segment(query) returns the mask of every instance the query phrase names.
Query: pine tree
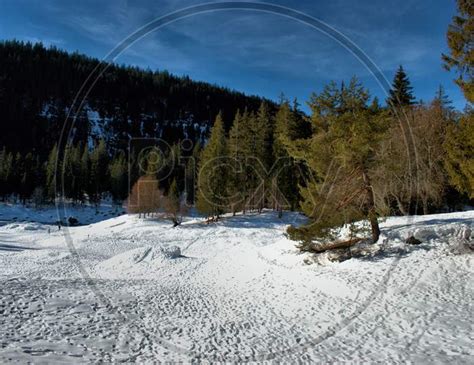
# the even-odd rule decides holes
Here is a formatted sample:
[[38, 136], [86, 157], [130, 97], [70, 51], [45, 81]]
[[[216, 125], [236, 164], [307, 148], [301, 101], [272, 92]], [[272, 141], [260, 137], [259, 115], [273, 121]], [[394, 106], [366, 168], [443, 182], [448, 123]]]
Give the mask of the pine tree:
[[444, 145], [445, 153], [445, 167], [448, 173], [452, 185], [459, 191], [466, 194], [472, 199], [474, 199], [474, 113], [471, 111], [462, 116], [459, 123], [451, 122], [448, 126]]
[[108, 191], [108, 162], [109, 158], [105, 142], [104, 140], [100, 140], [98, 144], [94, 149], [91, 154], [90, 159], [90, 166], [91, 194], [89, 197], [90, 201], [95, 204], [99, 204], [101, 199], [101, 193]]
[[229, 133], [228, 146], [228, 154], [230, 159], [230, 163], [232, 167], [227, 178], [227, 191], [229, 195], [229, 207], [234, 216], [237, 211], [245, 209], [245, 202], [246, 192], [242, 190], [245, 185], [245, 172], [244, 167], [246, 163], [246, 151], [243, 142], [245, 129], [241, 129], [246, 126], [242, 123], [245, 117], [247, 119], [247, 111], [242, 115], [239, 110], [237, 110]]
[[57, 165], [58, 153], [57, 145], [55, 145], [49, 154], [48, 160], [46, 164], [46, 191], [48, 199], [53, 201], [56, 197], [56, 191], [57, 187], [56, 178], [56, 169]]
[[253, 135], [255, 139], [255, 148], [253, 161], [247, 161], [252, 164], [256, 170], [257, 176], [257, 184], [256, 188], [257, 200], [257, 206], [260, 212], [266, 204], [267, 196], [271, 186], [271, 179], [268, 175], [273, 164], [273, 151], [272, 147], [273, 143], [273, 132], [274, 122], [267, 103], [263, 101], [255, 117], [255, 124], [253, 130]]
[[110, 172], [109, 170], [110, 178], [110, 183], [112, 196], [115, 203], [121, 202], [127, 197], [128, 193], [128, 174], [127, 165], [123, 153], [119, 153], [112, 161], [110, 165]]
[[400, 65], [395, 75], [390, 92], [390, 96], [387, 100], [387, 105], [391, 107], [402, 107], [409, 106], [413, 104], [415, 99], [412, 93], [412, 87], [407, 75], [404, 70], [402, 66]]
[[13, 156], [11, 152], [7, 152], [5, 146], [0, 153], [0, 195], [4, 198], [7, 194], [11, 192], [11, 179], [13, 164]]
[[294, 210], [297, 206], [300, 196], [299, 197], [298, 185], [299, 169], [296, 165], [294, 159], [290, 157], [286, 148], [288, 141], [293, 141], [301, 134], [296, 129], [292, 128], [295, 124], [294, 121], [296, 119], [294, 111], [290, 109], [290, 104], [286, 100], [281, 103], [275, 118], [275, 132], [273, 148], [274, 159], [277, 163], [274, 167], [272, 179], [272, 193], [274, 201], [274, 208], [278, 210], [280, 217], [284, 209], [289, 209]]
[[435, 94], [434, 102], [437, 103], [443, 108], [452, 110], [453, 109], [452, 104], [452, 102], [449, 98], [445, 91], [444, 87], [440, 84]]
[[256, 117], [253, 112], [249, 113], [246, 108], [243, 113], [236, 113], [232, 127], [229, 134], [228, 150], [232, 166], [231, 175], [228, 179], [228, 192], [231, 199], [230, 203], [233, 214], [238, 210], [243, 210], [244, 214], [247, 209], [258, 207], [260, 208], [263, 189], [258, 189], [262, 187], [262, 176], [265, 176], [265, 168], [263, 164], [263, 148], [264, 142], [262, 137], [263, 133], [258, 134], [256, 124]]
[[80, 161], [80, 154], [77, 148], [72, 145], [67, 145], [64, 152], [64, 156], [62, 166], [60, 173], [59, 178], [63, 180], [64, 193], [67, 198], [71, 198], [75, 201], [79, 200], [80, 195], [78, 182]]
[[181, 222], [180, 216], [179, 216], [181, 208], [181, 199], [180, 194], [176, 180], [174, 178], [171, 184], [167, 195], [166, 195], [164, 204], [165, 210], [169, 217], [172, 221], [174, 227], [180, 224]]
[[186, 199], [187, 203], [191, 205], [195, 203], [196, 191], [197, 167], [199, 164], [199, 159], [201, 152], [201, 145], [198, 140], [194, 146], [190, 157], [187, 162], [186, 166], [185, 185]]
[[223, 122], [221, 114], [216, 117], [214, 125], [212, 129], [208, 143], [204, 148], [202, 152], [198, 176], [197, 209], [208, 216], [217, 218], [226, 210], [227, 204], [226, 194], [227, 170], [221, 160], [227, 156], [227, 151], [226, 140]]
[[[23, 204], [25, 204], [28, 197], [30, 197], [34, 189], [34, 183], [35, 175], [34, 177], [35, 172], [33, 168], [34, 166], [34, 160], [33, 156], [31, 152], [29, 152], [22, 158], [21, 171], [20, 199], [22, 200]], [[19, 168], [21, 166], [15, 165]]]
[[450, 119], [452, 116], [454, 109], [453, 105], [452, 107], [452, 102], [449, 98], [445, 91], [444, 87], [441, 85], [439, 85], [438, 89], [435, 94], [435, 97], [433, 101], [433, 104], [441, 109], [445, 118]]
[[273, 158], [272, 153], [273, 135], [272, 130], [273, 132], [274, 122], [268, 105], [266, 102], [262, 102], [256, 115], [254, 130], [254, 134], [256, 139], [256, 156], [261, 162], [264, 168], [268, 171], [271, 167]]
[[72, 168], [73, 183], [72, 187], [71, 198], [76, 202], [82, 202], [83, 198], [83, 193], [84, 189], [82, 185], [81, 168], [81, 148], [79, 144], [78, 144], [73, 147], [71, 152]]
[[80, 171], [79, 178], [80, 176], [81, 196], [81, 203], [85, 202], [84, 201], [84, 196], [86, 193], [89, 197], [91, 195], [92, 187], [90, 176], [90, 158], [88, 146], [84, 145], [80, 161]]
[[263, 157], [261, 156], [263, 141], [261, 138], [263, 136], [257, 132], [257, 118], [254, 112], [246, 113], [244, 112], [240, 129], [241, 131], [240, 149], [242, 150], [244, 187], [245, 197], [245, 206], [249, 209], [260, 209], [262, 205], [263, 195], [263, 184], [262, 177], [264, 173], [262, 167], [262, 163]]
[[369, 108], [370, 110], [373, 114], [377, 114], [381, 112], [382, 108], [380, 105], [379, 100], [377, 97], [374, 97], [371, 104]]
[[314, 134], [310, 140], [299, 140], [290, 144], [290, 153], [297, 158], [301, 158], [312, 171], [314, 179], [301, 189], [302, 197], [302, 209], [312, 221], [309, 226], [288, 229], [291, 237], [304, 240], [302, 249], [313, 249], [313, 239], [317, 238], [326, 242], [334, 239], [333, 231], [338, 227], [364, 219], [369, 222], [373, 243], [378, 240], [380, 232], [378, 222], [379, 211], [372, 181], [371, 170], [375, 162], [373, 157], [383, 130], [377, 119], [373, 117], [367, 105], [369, 94], [356, 79], [352, 79], [348, 86], [342, 85], [339, 90], [331, 83], [320, 95], [314, 95], [310, 105], [313, 111]]
[[462, 89], [467, 100], [474, 103], [474, 82], [473, 78], [474, 72], [474, 55], [473, 51], [474, 37], [474, 5], [472, 0], [457, 0], [458, 14], [453, 17], [453, 20], [447, 32], [447, 40], [450, 51], [450, 55], [442, 54], [444, 65], [447, 70], [455, 69], [458, 73], [458, 77], [455, 81]]

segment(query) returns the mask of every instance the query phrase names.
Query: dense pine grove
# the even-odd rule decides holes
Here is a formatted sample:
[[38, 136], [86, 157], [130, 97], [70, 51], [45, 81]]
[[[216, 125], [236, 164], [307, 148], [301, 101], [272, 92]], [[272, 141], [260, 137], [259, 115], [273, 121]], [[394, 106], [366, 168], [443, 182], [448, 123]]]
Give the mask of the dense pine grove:
[[[145, 144], [153, 144], [153, 138], [163, 139], [171, 146], [187, 138], [194, 144], [203, 143], [216, 115], [222, 111], [226, 121], [231, 121], [235, 112], [239, 109], [257, 110], [263, 98], [247, 95], [211, 84], [193, 81], [186, 77], [176, 77], [165, 71], [154, 71], [112, 64], [96, 83], [77, 118], [64, 165], [73, 168], [66, 173], [66, 196], [78, 201], [83, 201], [85, 192], [91, 201], [97, 201], [100, 194], [110, 190], [118, 200], [127, 196], [121, 190], [123, 173], [127, 179], [129, 153], [136, 162], [141, 146], [132, 145], [129, 152], [130, 141], [139, 138], [151, 138]], [[0, 136], [0, 145], [2, 160], [0, 195], [4, 197], [15, 193], [23, 200], [42, 190], [46, 198], [51, 198], [54, 169], [55, 145], [59, 139], [68, 111], [78, 90], [94, 68], [99, 64], [99, 60], [75, 53], [71, 54], [53, 47], [47, 49], [41, 44], [34, 44], [15, 41], [0, 42], [0, 114], [2, 129]], [[110, 170], [96, 160], [104, 154], [104, 142], [105, 146], [106, 163], [111, 163]]]
[[[160, 137], [172, 144], [186, 137], [194, 140], [202, 138], [201, 128], [207, 128], [221, 110], [226, 120], [231, 120], [237, 109], [257, 109], [262, 99], [206, 83], [193, 81], [186, 77], [176, 77], [165, 71], [154, 71], [112, 64], [95, 84], [75, 125], [73, 143], [84, 145], [99, 137], [105, 137], [109, 151], [124, 150], [128, 145], [128, 137]], [[69, 54], [54, 47], [46, 48], [41, 44], [34, 44], [15, 41], [0, 42], [0, 111], [2, 127], [0, 146], [4, 146], [11, 152], [25, 154], [32, 151], [43, 160], [58, 140], [68, 110], [81, 86], [94, 68], [99, 64], [99, 60], [75, 53]], [[98, 135], [94, 129], [99, 129], [102, 133]]]
[[[70, 103], [83, 81], [99, 61], [51, 48], [12, 41], [0, 43], [0, 111], [3, 132], [0, 139], [0, 196], [4, 199], [12, 197], [39, 205], [53, 201], [61, 194], [76, 203], [97, 203], [109, 193], [118, 205], [125, 201], [130, 212], [146, 215], [162, 211], [178, 226], [187, 207], [194, 206], [211, 220], [219, 219], [221, 214], [275, 209], [281, 216], [285, 210], [300, 210], [311, 220], [307, 226], [289, 229], [290, 236], [302, 242], [302, 250], [312, 250], [315, 236], [332, 241], [335, 227], [348, 225], [356, 240], [361, 231], [366, 230], [376, 242], [379, 236], [378, 218], [392, 214], [423, 214], [460, 209], [474, 200], [474, 110], [455, 111], [441, 85], [429, 102], [416, 101], [408, 75], [401, 65], [397, 71], [385, 105], [381, 105], [355, 77], [345, 83], [332, 82], [309, 98], [310, 117], [302, 113], [296, 100], [291, 102], [282, 96], [278, 105], [266, 100], [162, 72], [112, 65], [95, 86], [80, 115], [72, 138], [63, 152], [56, 145]], [[444, 57], [447, 67], [458, 67], [462, 76], [456, 81], [462, 87], [469, 102], [473, 102], [471, 80], [462, 77], [473, 63], [463, 64], [462, 45], [453, 27], [447, 35], [454, 55]], [[129, 144], [137, 137], [151, 138], [137, 144]], [[455, 19], [459, 33], [465, 23]], [[354, 224], [359, 221], [367, 222], [366, 228]], [[462, 13], [471, 16], [472, 7]]]

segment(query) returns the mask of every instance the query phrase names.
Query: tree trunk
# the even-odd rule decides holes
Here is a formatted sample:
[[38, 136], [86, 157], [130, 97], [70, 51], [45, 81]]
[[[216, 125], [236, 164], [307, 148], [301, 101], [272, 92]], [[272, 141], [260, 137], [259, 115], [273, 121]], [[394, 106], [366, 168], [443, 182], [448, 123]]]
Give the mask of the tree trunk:
[[316, 253], [323, 253], [323, 252], [332, 250], [337, 249], [348, 248], [361, 241], [363, 239], [359, 238], [354, 238], [344, 241], [332, 242], [328, 243], [313, 245], [312, 245], [308, 251]]
[[397, 196], [395, 196], [395, 197], [397, 204], [398, 208], [402, 214], [403, 215], [408, 215], [408, 213], [404, 206], [403, 205], [403, 204]]
[[374, 194], [372, 186], [369, 178], [365, 171], [362, 172], [363, 178], [367, 195], [368, 205], [368, 216], [371, 228], [373, 243], [375, 243], [378, 241], [380, 234], [380, 230], [379, 226], [376, 212]]
[[428, 203], [427, 199], [426, 198], [422, 198], [423, 208], [423, 214], [425, 215], [429, 214]]

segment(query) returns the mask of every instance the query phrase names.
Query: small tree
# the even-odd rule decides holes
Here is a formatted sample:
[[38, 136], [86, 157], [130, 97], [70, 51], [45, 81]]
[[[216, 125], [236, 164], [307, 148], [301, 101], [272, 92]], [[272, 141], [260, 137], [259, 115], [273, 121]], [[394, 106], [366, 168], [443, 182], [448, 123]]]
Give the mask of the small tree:
[[446, 70], [456, 69], [458, 77], [455, 81], [461, 88], [467, 100], [474, 103], [474, 83], [473, 79], [474, 71], [474, 56], [473, 52], [474, 34], [474, 5], [472, 0], [457, 0], [458, 14], [453, 17], [452, 23], [449, 27], [447, 33], [447, 42], [450, 49], [450, 55], [444, 54], [442, 56]]
[[278, 111], [275, 118], [275, 125], [273, 149], [273, 158], [276, 164], [273, 168], [272, 185], [272, 194], [274, 201], [274, 208], [278, 210], [280, 216], [282, 216], [284, 207], [293, 210], [297, 208], [300, 197], [298, 189], [298, 184], [302, 177], [300, 168], [295, 160], [291, 158], [287, 150], [287, 144], [297, 139], [308, 138], [308, 126], [302, 120], [298, 122], [299, 117], [295, 108], [291, 109], [289, 102], [287, 100], [283, 100], [279, 107]]
[[220, 214], [224, 212], [227, 204], [226, 199], [226, 168], [222, 164], [222, 158], [227, 156], [226, 140], [223, 122], [221, 114], [216, 117], [215, 123], [212, 129], [208, 144], [204, 147], [201, 158], [198, 179], [198, 183], [197, 202], [196, 206], [199, 211], [208, 215], [208, 217], [214, 217], [218, 218]]
[[145, 217], [150, 214], [157, 212], [161, 205], [162, 197], [161, 191], [159, 189], [158, 180], [147, 176], [141, 176], [133, 186], [127, 202], [127, 209], [128, 213], [136, 214], [138, 213], [140, 218], [142, 215]]
[[58, 154], [58, 150], [56, 145], [54, 145], [53, 149], [50, 151], [46, 165], [46, 186], [47, 194], [48, 198], [53, 202], [56, 197], [56, 169]]
[[115, 202], [123, 201], [127, 196], [128, 192], [128, 184], [127, 165], [123, 153], [119, 153], [117, 157], [113, 160], [109, 168], [110, 172], [110, 183], [112, 196]]
[[378, 163], [373, 171], [376, 191], [381, 198], [386, 202], [386, 207], [404, 215], [417, 212], [416, 207], [421, 206], [424, 214], [428, 214], [431, 206], [435, 206], [440, 203], [446, 186], [445, 171], [443, 167], [444, 152], [443, 145], [447, 121], [440, 103], [435, 101], [429, 105], [418, 105], [406, 111], [411, 133], [413, 148], [407, 148], [407, 142], [401, 137], [403, 130], [394, 115], [389, 120], [390, 127], [385, 135], [377, 151], [377, 157]]
[[36, 209], [40, 208], [44, 203], [45, 201], [43, 188], [41, 187], [36, 187], [33, 192], [32, 195], [32, 200], [33, 204]]
[[411, 105], [414, 103], [414, 99], [412, 92], [412, 87], [407, 75], [402, 66], [400, 65], [394, 77], [392, 88], [390, 91], [390, 95], [387, 100], [387, 104], [391, 107], [403, 107]]
[[375, 163], [374, 155], [383, 131], [383, 125], [377, 117], [373, 115], [367, 105], [369, 95], [356, 79], [352, 79], [348, 86], [343, 85], [338, 90], [333, 83], [324, 89], [320, 95], [313, 95], [310, 106], [313, 112], [312, 118], [315, 132], [310, 140], [297, 140], [289, 143], [290, 152], [295, 158], [302, 159], [313, 173], [314, 179], [301, 189], [303, 199], [302, 209], [311, 219], [311, 224], [298, 228], [291, 227], [288, 232], [292, 238], [304, 241], [301, 249], [312, 249], [314, 239], [318, 239], [329, 245], [328, 240], [334, 240], [334, 229], [361, 220], [369, 221], [373, 243], [378, 240], [380, 233], [378, 218], [380, 208], [375, 193], [371, 171]]
[[168, 217], [173, 223], [174, 228], [180, 224], [181, 224], [184, 205], [181, 199], [181, 196], [175, 179], [174, 178], [171, 184], [167, 195], [163, 199], [163, 206]]
[[90, 171], [91, 189], [89, 198], [94, 204], [98, 205], [100, 202], [102, 193], [108, 191], [109, 186], [108, 185], [109, 180], [108, 175], [109, 169], [108, 171], [109, 157], [106, 145], [104, 140], [100, 140], [92, 152], [90, 156]]
[[7, 152], [5, 146], [0, 153], [0, 195], [3, 199], [9, 192], [10, 188], [10, 180], [12, 169], [13, 161], [13, 157], [11, 153]]
[[474, 112], [469, 112], [460, 119], [459, 123], [451, 123], [448, 125], [444, 147], [445, 152], [444, 165], [448, 173], [450, 183], [459, 191], [466, 194], [472, 199], [474, 199]]

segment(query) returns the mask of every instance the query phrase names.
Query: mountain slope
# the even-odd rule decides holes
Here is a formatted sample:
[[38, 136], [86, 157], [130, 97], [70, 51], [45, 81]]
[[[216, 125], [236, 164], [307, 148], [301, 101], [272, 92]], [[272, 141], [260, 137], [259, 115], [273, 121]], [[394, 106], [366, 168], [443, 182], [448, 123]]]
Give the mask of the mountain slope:
[[[126, 149], [130, 137], [161, 137], [171, 144], [185, 137], [195, 141], [204, 137], [218, 112], [222, 110], [225, 122], [231, 122], [237, 109], [257, 109], [262, 99], [207, 83], [194, 81], [187, 77], [174, 76], [165, 71], [154, 71], [112, 64], [99, 79], [90, 94], [75, 126], [75, 142], [84, 142], [91, 138], [106, 137], [111, 148]], [[58, 139], [67, 111], [80, 87], [100, 61], [75, 52], [71, 54], [56, 48], [46, 48], [40, 44], [34, 44], [3, 40], [0, 44], [0, 110], [1, 122], [0, 147], [6, 146], [8, 150], [23, 152], [40, 151], [45, 157]]]

